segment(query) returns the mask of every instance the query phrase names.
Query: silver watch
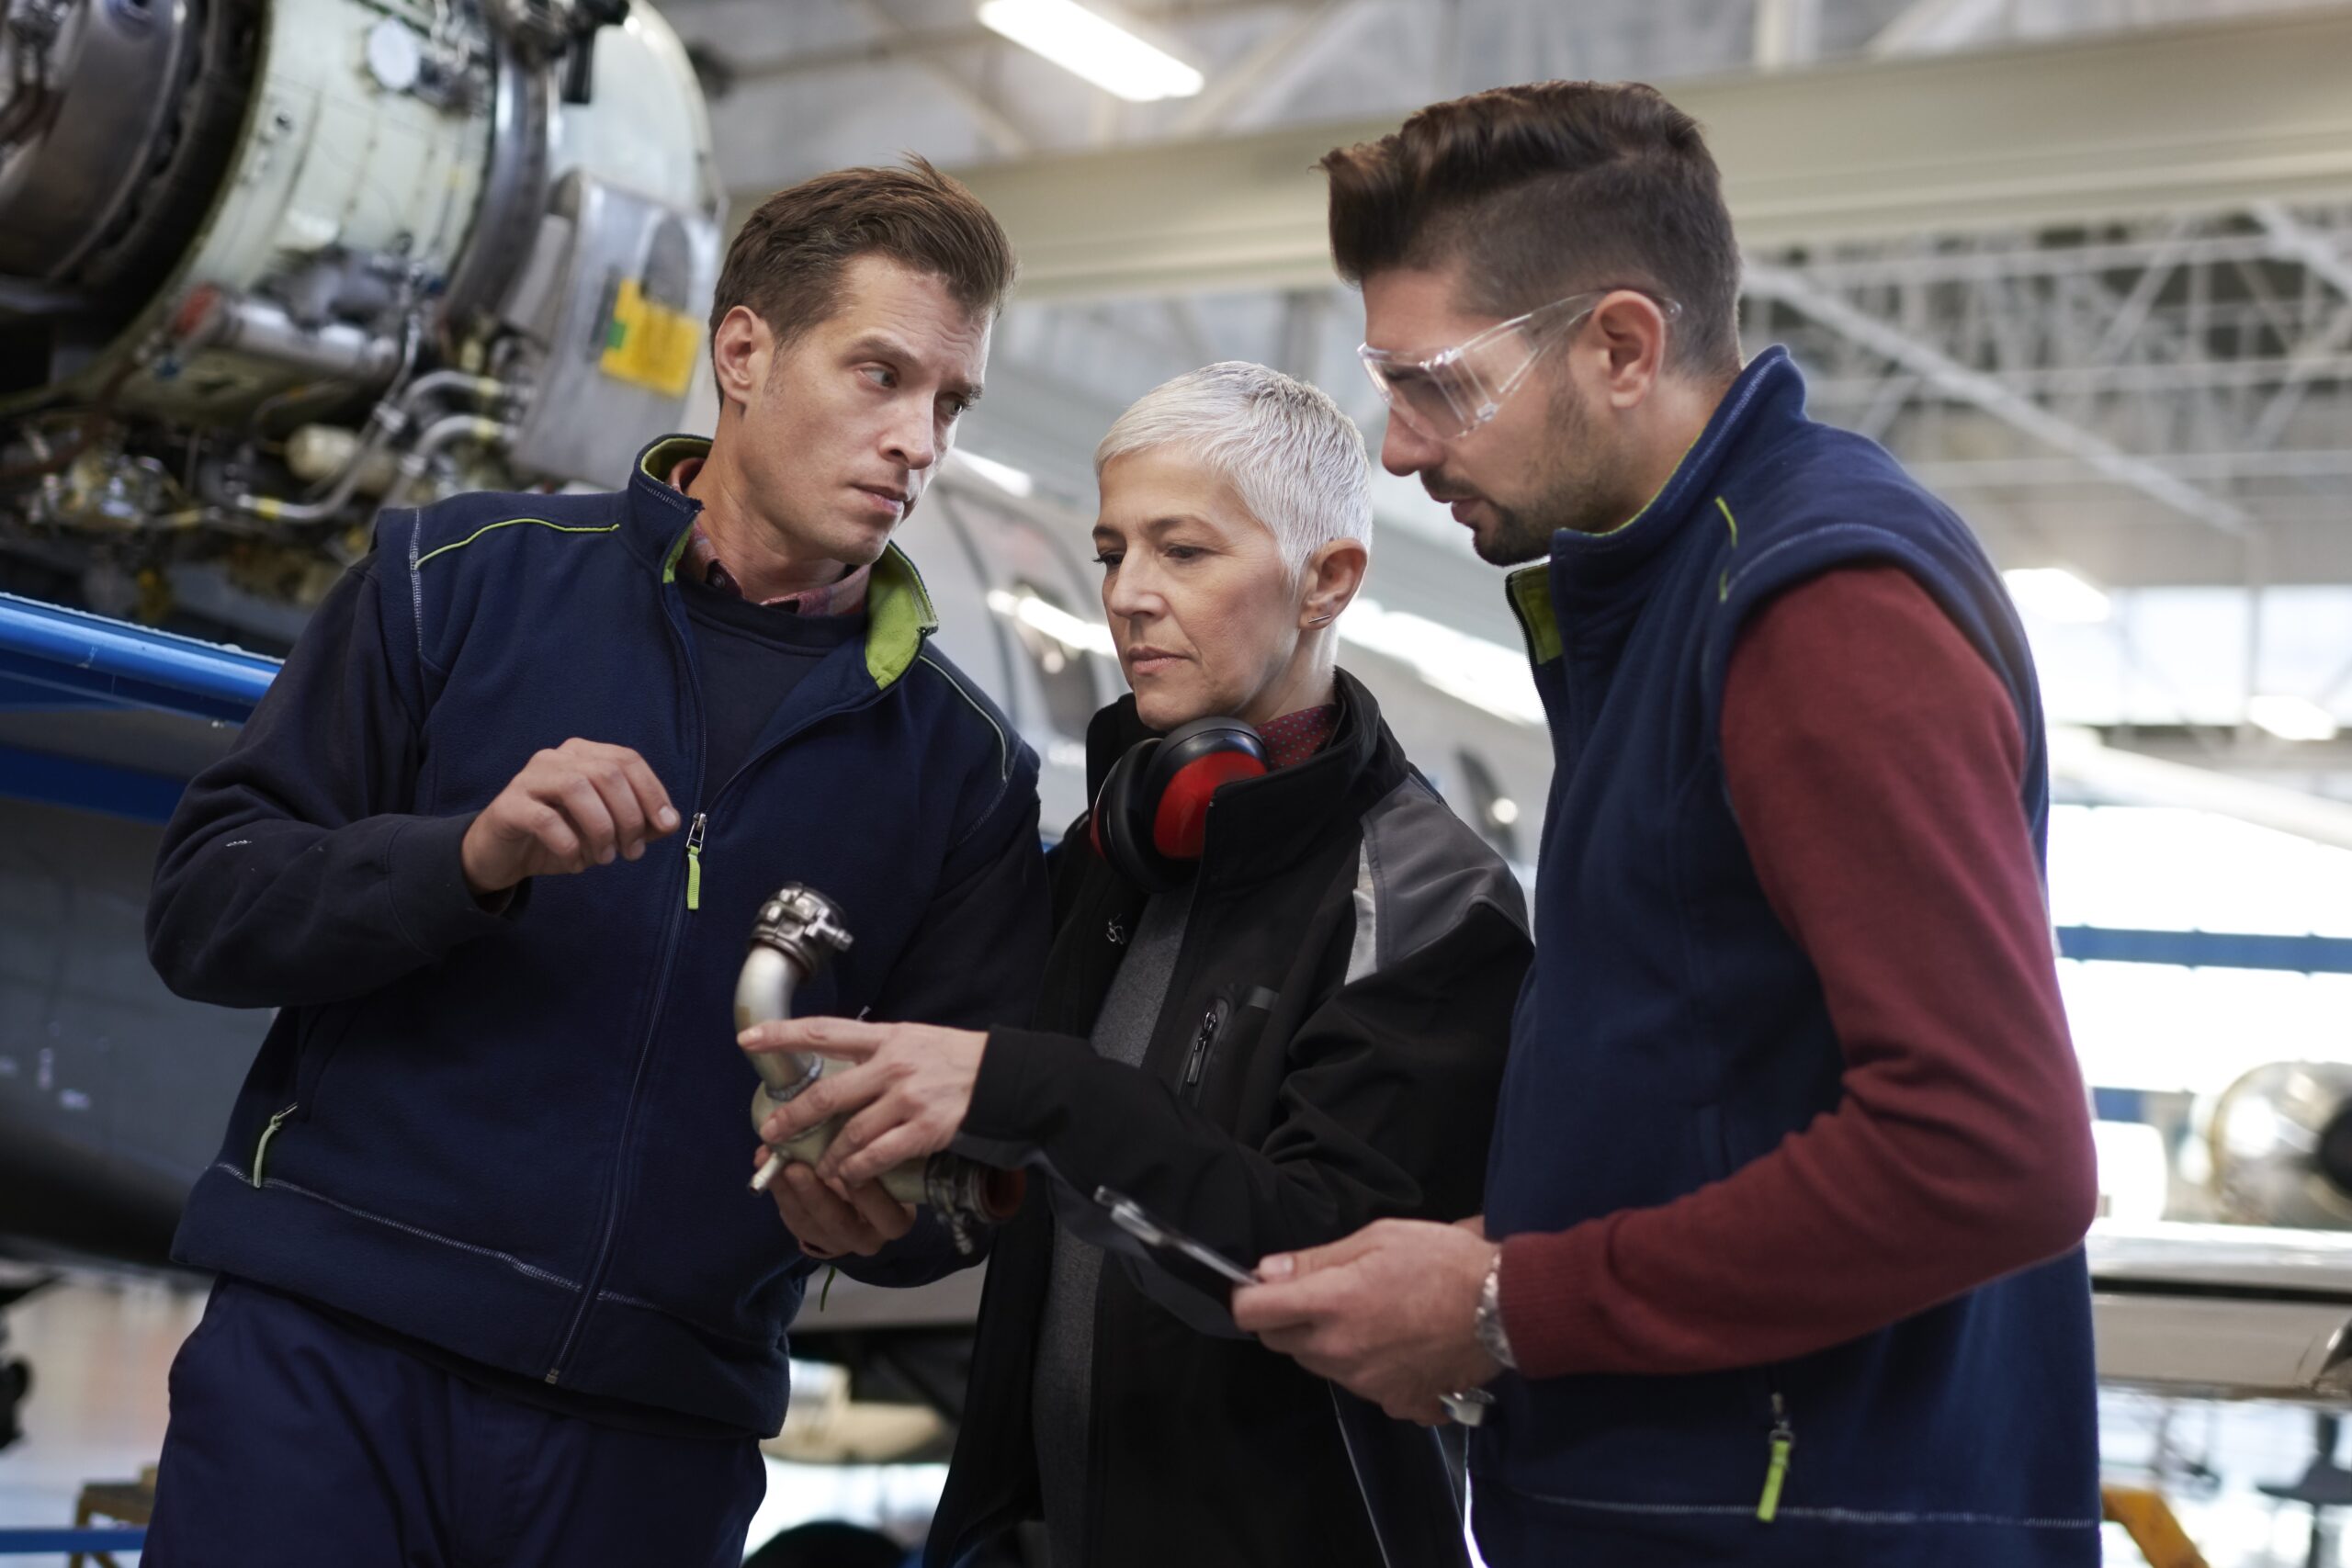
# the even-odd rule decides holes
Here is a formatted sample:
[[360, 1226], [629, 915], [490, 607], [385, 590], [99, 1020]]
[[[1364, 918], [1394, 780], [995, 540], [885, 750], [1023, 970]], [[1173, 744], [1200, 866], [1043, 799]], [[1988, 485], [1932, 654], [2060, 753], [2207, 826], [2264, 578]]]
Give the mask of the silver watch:
[[1485, 1276], [1474, 1317], [1474, 1332], [1478, 1344], [1505, 1369], [1517, 1371], [1517, 1363], [1504, 1325], [1499, 1301], [1499, 1275], [1502, 1255], [1498, 1247]]

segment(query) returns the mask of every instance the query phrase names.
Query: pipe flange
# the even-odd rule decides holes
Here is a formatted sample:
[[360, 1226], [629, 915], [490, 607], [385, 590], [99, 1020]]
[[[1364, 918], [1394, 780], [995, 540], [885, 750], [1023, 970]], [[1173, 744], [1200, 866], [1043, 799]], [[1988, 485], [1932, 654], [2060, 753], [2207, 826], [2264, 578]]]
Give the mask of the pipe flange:
[[750, 940], [751, 944], [766, 946], [782, 953], [799, 969], [803, 979], [813, 976], [833, 957], [850, 949], [854, 942], [839, 907], [823, 895], [803, 885], [786, 884], [760, 908]]

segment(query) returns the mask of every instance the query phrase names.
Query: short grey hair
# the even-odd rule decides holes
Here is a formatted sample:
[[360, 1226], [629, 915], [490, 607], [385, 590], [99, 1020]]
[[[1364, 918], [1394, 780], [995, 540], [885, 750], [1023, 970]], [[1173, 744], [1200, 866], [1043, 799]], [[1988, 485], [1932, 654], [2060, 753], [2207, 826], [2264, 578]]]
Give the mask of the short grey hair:
[[1115, 458], [1148, 450], [1177, 447], [1211, 468], [1233, 485], [1245, 507], [1272, 532], [1291, 571], [1295, 576], [1314, 550], [1337, 539], [1355, 539], [1369, 546], [1372, 530], [1369, 463], [1363, 434], [1328, 394], [1309, 384], [1257, 363], [1226, 360], [1178, 377], [1145, 394], [1115, 422], [1094, 453], [1096, 478]]

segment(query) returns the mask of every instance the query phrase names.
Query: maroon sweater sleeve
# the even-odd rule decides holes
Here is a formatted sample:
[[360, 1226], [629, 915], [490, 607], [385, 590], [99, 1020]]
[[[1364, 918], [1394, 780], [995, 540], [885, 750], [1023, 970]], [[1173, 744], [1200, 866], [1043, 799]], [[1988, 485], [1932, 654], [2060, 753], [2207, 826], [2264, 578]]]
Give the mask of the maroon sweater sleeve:
[[1727, 674], [1721, 738], [1731, 800], [1767, 897], [1816, 968], [1845, 1063], [1840, 1103], [1729, 1178], [1668, 1204], [1507, 1240], [1499, 1280], [1504, 1325], [1524, 1374], [1683, 1373], [1791, 1359], [1860, 1336], [2076, 1245], [2096, 1209], [2097, 1181], [2085, 1093], [2060, 1000], [2045, 906], [2018, 795], [2024, 752], [2013, 704], [1992, 670], [1915, 581], [1893, 566], [1838, 570], [1781, 594], [1742, 629]]

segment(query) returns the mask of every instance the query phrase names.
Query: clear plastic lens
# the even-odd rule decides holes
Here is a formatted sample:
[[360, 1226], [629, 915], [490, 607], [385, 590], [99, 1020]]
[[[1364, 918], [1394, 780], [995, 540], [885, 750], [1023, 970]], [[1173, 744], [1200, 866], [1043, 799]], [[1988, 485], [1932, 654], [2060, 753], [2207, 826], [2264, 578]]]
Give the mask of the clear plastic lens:
[[[1492, 327], [1462, 344], [1425, 358], [1408, 359], [1365, 345], [1358, 353], [1371, 379], [1395, 414], [1423, 436], [1439, 440], [1457, 439], [1494, 418], [1544, 351], [1592, 311], [1611, 289], [1571, 296]], [[1669, 321], [1680, 312], [1677, 302], [1663, 299], [1656, 300]]]
[[1416, 430], [1429, 436], [1442, 438], [1461, 434], [1471, 426], [1448, 391], [1445, 378], [1422, 367], [1410, 365], [1386, 366], [1366, 360], [1367, 371], [1394, 411]]

